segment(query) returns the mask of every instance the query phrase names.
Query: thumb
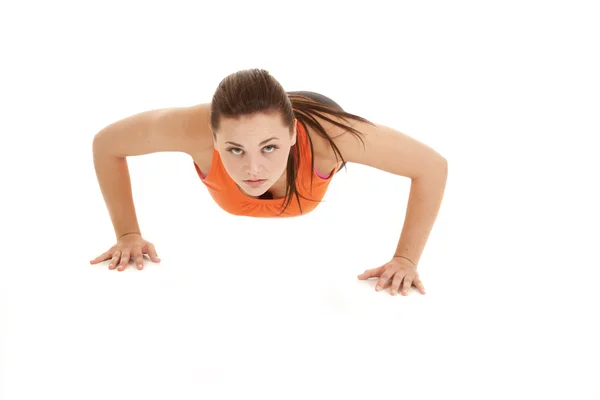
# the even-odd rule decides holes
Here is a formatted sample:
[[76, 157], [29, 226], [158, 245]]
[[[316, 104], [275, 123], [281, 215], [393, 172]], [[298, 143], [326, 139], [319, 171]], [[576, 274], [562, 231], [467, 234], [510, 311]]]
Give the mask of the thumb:
[[368, 270], [359, 275], [358, 274], [358, 279], [362, 279], [360, 280], [367, 279], [373, 277], [378, 277], [380, 276], [383, 269], [383, 266], [380, 267]]

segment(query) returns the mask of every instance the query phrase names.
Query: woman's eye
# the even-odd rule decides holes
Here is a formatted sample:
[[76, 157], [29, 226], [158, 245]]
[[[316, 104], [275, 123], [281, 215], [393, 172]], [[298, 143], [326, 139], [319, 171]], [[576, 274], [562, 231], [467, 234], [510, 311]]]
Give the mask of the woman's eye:
[[[235, 155], [240, 155], [243, 153], [243, 149], [237, 148], [229, 148], [228, 151]], [[275, 149], [279, 148], [277, 146], [273, 145], [268, 145], [263, 148], [267, 153], [272, 153]]]

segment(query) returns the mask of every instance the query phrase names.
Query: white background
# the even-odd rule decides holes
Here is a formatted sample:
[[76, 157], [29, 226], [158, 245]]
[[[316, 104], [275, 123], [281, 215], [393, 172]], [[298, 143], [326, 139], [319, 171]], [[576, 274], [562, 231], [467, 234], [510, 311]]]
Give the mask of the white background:
[[[0, 397], [4, 400], [39, 399], [224, 399], [257, 397], [267, 399], [394, 398], [417, 399], [600, 399], [598, 212], [598, 144], [600, 99], [599, 14], [593, 1], [415, 2], [287, 2], [12, 2], [0, 5], [1, 207]], [[449, 177], [443, 204], [418, 268], [428, 293], [394, 297], [355, 277], [388, 261], [400, 236], [411, 180], [370, 168], [351, 164], [334, 179], [323, 205], [306, 217], [283, 220], [237, 218], [224, 213], [213, 202], [186, 155], [162, 153], [129, 159], [135, 202], [144, 237], [156, 245], [162, 264], [147, 263], [144, 270], [109, 271], [106, 264], [91, 267], [89, 261], [114, 244], [114, 233], [93, 171], [92, 136], [113, 121], [144, 110], [209, 102], [218, 82], [233, 71], [255, 67], [268, 69], [287, 90], [311, 90], [328, 95], [348, 111], [402, 131], [433, 147], [449, 160]]]

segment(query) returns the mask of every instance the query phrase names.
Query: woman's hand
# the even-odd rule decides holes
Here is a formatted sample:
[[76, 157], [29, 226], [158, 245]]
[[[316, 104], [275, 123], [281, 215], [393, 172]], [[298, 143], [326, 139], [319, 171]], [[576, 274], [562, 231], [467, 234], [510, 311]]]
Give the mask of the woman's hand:
[[392, 260], [380, 267], [368, 270], [357, 276], [359, 280], [365, 280], [374, 277], [378, 277], [379, 279], [376, 285], [376, 292], [387, 287], [391, 283], [391, 295], [395, 295], [400, 290], [402, 295], [406, 296], [409, 289], [413, 285], [419, 290], [421, 294], [425, 294], [425, 289], [419, 277], [416, 266], [406, 259], [399, 257], [394, 257]]
[[143, 269], [143, 254], [148, 254], [153, 262], [160, 262], [153, 244], [143, 239], [141, 235], [136, 233], [132, 233], [123, 236], [118, 240], [116, 244], [107, 251], [89, 263], [94, 264], [111, 259], [109, 269], [113, 270], [119, 265], [118, 271], [123, 271], [128, 265], [130, 260], [133, 259], [139, 270]]

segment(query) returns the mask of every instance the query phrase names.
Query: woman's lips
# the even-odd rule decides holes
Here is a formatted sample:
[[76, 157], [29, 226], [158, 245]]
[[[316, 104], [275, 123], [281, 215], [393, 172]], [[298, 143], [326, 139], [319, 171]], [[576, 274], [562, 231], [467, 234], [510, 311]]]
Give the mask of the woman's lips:
[[261, 179], [259, 180], [244, 180], [245, 183], [252, 187], [257, 187], [261, 185], [265, 182], [266, 182], [266, 179]]

